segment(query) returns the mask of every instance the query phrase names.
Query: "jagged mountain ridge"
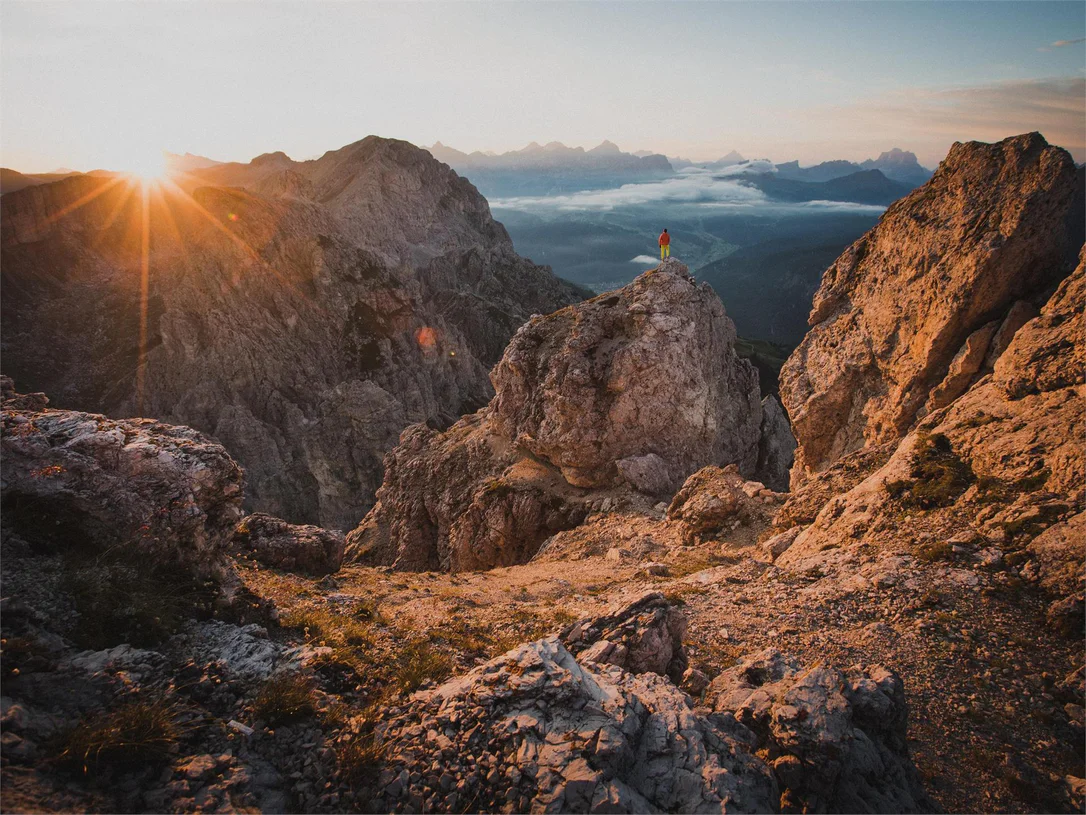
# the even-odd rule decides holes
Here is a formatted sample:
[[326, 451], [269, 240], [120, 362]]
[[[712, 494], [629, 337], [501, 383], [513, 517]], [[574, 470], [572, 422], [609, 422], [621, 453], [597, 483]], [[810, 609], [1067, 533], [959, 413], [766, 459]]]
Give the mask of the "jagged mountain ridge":
[[149, 270], [143, 362], [140, 356], [140, 195], [130, 182], [118, 178], [81, 176], [3, 197], [3, 367], [28, 387], [47, 392], [58, 405], [124, 416], [148, 415], [194, 426], [220, 439], [245, 467], [252, 506], [295, 521], [318, 521], [328, 527], [351, 528], [364, 513], [381, 478], [381, 457], [410, 421], [446, 423], [486, 402], [492, 392], [486, 375], [515, 329], [533, 313], [546, 312], [581, 298], [579, 290], [515, 254], [507, 234], [471, 184], [408, 143], [371, 137], [309, 162], [294, 163], [282, 153], [198, 170], [180, 179], [192, 198], [166, 188], [149, 196]]

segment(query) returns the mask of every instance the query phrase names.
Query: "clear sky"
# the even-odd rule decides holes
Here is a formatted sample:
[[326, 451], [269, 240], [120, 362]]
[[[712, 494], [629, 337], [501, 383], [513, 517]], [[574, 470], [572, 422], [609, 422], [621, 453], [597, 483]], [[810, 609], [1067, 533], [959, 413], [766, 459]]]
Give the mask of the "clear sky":
[[438, 140], [462, 150], [506, 150], [553, 140], [589, 147], [607, 138], [628, 150], [646, 149], [700, 159], [716, 158], [734, 148], [748, 156], [811, 163], [832, 158], [862, 159], [894, 146], [913, 150], [932, 167], [955, 140], [991, 140], [1034, 129], [1086, 160], [1086, 2], [853, 2], [393, 3], [363, 2], [1, 2], [0, 8], [0, 155], [4, 166], [39, 172], [59, 167], [125, 169], [132, 155], [165, 149], [239, 161], [276, 149], [306, 159], [374, 133], [426, 145]]

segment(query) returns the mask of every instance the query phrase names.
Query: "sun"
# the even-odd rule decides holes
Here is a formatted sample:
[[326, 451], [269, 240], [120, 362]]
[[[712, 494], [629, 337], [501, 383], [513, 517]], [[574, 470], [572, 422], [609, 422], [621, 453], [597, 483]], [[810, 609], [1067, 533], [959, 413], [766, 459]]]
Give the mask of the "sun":
[[157, 182], [166, 178], [169, 174], [165, 151], [143, 150], [136, 149], [129, 152], [123, 163], [123, 171], [139, 178], [143, 183]]

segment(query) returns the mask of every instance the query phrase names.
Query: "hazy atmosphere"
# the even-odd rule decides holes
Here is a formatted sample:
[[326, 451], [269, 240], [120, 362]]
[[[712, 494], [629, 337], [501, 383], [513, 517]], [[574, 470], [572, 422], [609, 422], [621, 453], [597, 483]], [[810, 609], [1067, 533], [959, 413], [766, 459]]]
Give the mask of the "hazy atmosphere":
[[0, 813], [447, 813], [782, 813], [1086, 813], [1086, 2], [246, 2], [242, 0], [0, 3]]
[[276, 149], [303, 160], [371, 133], [425, 145], [439, 140], [462, 150], [507, 150], [554, 140], [589, 148], [606, 137], [628, 151], [647, 150], [697, 159], [714, 159], [734, 148], [747, 156], [814, 163], [829, 159], [863, 159], [895, 145], [913, 151], [925, 166], [935, 166], [954, 140], [987, 140], [1036, 129], [1083, 161], [1085, 6], [1080, 2], [794, 3], [248, 3], [26, 2], [7, 0], [1, 5], [4, 114], [0, 134], [4, 165], [26, 171], [124, 169], [133, 151], [193, 152], [224, 161], [245, 160]]

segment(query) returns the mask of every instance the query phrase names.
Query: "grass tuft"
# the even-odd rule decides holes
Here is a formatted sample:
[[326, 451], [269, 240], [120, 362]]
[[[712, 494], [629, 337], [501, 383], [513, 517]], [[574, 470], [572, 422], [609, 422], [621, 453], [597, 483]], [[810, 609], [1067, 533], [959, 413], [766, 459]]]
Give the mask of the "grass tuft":
[[310, 677], [299, 672], [283, 672], [270, 677], [260, 685], [253, 702], [253, 716], [271, 725], [276, 725], [313, 715], [316, 709], [313, 682]]
[[416, 691], [425, 683], [429, 681], [438, 682], [448, 677], [452, 670], [452, 660], [432, 647], [430, 643], [424, 640], [416, 640], [406, 644], [400, 651], [397, 657], [389, 689], [393, 694], [408, 695]]
[[921, 432], [918, 436], [916, 451], [911, 463], [910, 479], [886, 483], [885, 489], [891, 498], [900, 502], [903, 506], [921, 509], [932, 509], [951, 505], [976, 479], [968, 462], [962, 460], [953, 450], [949, 440], [945, 435]]
[[175, 744], [182, 733], [177, 721], [178, 710], [176, 704], [161, 699], [127, 701], [111, 711], [96, 714], [82, 721], [60, 739], [56, 760], [59, 765], [89, 776], [95, 776], [107, 770], [131, 770], [163, 764], [169, 759], [171, 746]]

